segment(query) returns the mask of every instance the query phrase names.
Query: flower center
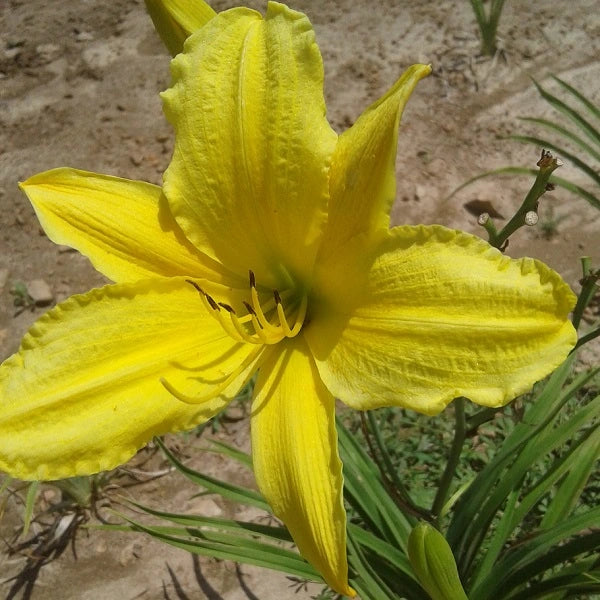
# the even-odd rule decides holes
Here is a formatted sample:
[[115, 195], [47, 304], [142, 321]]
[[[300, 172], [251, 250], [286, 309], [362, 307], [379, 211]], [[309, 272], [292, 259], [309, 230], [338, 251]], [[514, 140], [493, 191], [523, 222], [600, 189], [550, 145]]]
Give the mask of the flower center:
[[[273, 290], [273, 298], [262, 304], [257, 290], [254, 272], [249, 271], [250, 293], [250, 302], [242, 302], [247, 312], [243, 315], [238, 315], [234, 308], [225, 303], [216, 301], [195, 282], [186, 279], [198, 292], [208, 312], [217, 320], [228, 335], [237, 341], [260, 345], [265, 344], [275, 344], [285, 338], [295, 337], [300, 331], [306, 318], [307, 306], [307, 294], [303, 293], [299, 302], [296, 297], [283, 294], [283, 299], [278, 290]], [[293, 325], [287, 320], [293, 316]], [[287, 306], [283, 306], [286, 299]]]

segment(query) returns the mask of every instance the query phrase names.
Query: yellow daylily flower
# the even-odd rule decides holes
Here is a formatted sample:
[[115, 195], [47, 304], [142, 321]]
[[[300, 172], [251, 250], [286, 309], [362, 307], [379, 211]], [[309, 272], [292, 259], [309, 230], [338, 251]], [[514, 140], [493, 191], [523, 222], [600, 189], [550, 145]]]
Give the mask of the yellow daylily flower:
[[511, 260], [477, 237], [438, 226], [389, 227], [389, 211], [395, 196], [395, 157], [400, 116], [413, 87], [431, 68], [415, 64], [339, 138], [326, 121], [321, 57], [307, 17], [271, 1], [265, 16], [241, 7], [217, 14], [187, 39], [184, 52], [172, 61], [173, 85], [163, 96], [165, 112], [176, 131], [174, 155], [162, 187], [71, 169], [55, 169], [21, 183], [50, 239], [76, 248], [115, 284], [67, 299], [38, 320], [24, 338], [20, 350], [0, 367], [0, 469], [22, 479], [53, 479], [91, 473], [120, 465], [155, 435], [186, 429], [215, 416], [258, 369], [251, 414], [252, 450], [256, 482], [276, 515], [286, 524], [299, 549], [335, 591], [349, 595], [343, 486], [334, 419], [334, 397], [359, 410], [396, 405], [435, 415], [458, 395], [489, 407], [502, 406], [560, 365], [577, 339], [568, 317], [576, 297], [558, 275], [538, 260]]

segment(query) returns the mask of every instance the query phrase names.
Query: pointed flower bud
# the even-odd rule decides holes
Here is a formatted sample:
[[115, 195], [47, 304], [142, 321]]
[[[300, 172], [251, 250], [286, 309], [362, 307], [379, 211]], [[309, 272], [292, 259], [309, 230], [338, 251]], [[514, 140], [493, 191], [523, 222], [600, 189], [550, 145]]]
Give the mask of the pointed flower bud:
[[207, 3], [202, 0], [191, 2], [187, 0], [145, 0], [147, 10], [153, 22], [155, 28], [171, 55], [174, 56], [182, 51], [185, 39], [193, 32], [199, 29], [217, 14]]
[[408, 554], [411, 565], [421, 584], [433, 600], [468, 600], [459, 578], [455, 561], [449, 545], [443, 535], [428, 523], [422, 522], [414, 527], [410, 534], [408, 542]]

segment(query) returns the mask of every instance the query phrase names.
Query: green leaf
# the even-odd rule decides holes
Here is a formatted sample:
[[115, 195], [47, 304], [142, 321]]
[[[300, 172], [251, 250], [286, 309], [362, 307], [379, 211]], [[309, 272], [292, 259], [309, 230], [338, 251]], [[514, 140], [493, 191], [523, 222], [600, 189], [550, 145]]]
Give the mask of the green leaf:
[[163, 451], [171, 464], [188, 479], [197, 485], [201, 486], [209, 491], [220, 495], [232, 501], [245, 505], [253, 506], [269, 512], [269, 507], [267, 503], [258, 492], [210, 477], [196, 471], [186, 466], [182, 463], [173, 455], [159, 438], [155, 438], [155, 441]]
[[[528, 442], [520, 451], [514, 462], [502, 476], [493, 492], [485, 502], [475, 520], [475, 528], [479, 524], [478, 539], [483, 540], [482, 533], [488, 528], [496, 511], [501, 509], [502, 502], [512, 490], [517, 488], [528, 470], [543, 456], [549, 454], [569, 441], [581, 427], [600, 414], [600, 396], [582, 408], [567, 421], [559, 425], [555, 426], [552, 419], [532, 438]], [[467, 560], [473, 560], [472, 553]], [[534, 411], [528, 411], [526, 417]], [[565, 401], [571, 396], [567, 395]]]
[[253, 470], [252, 460], [251, 455], [224, 443], [220, 441], [211, 439], [210, 442], [216, 449], [211, 450], [228, 457], [251, 470]]
[[600, 134], [591, 123], [590, 123], [575, 110], [560, 99], [546, 91], [543, 87], [534, 80], [533, 82], [541, 96], [556, 110], [564, 115], [568, 118], [590, 139], [596, 144], [600, 144]]
[[448, 531], [448, 539], [454, 550], [460, 573], [467, 574], [495, 515], [509, 495], [520, 483], [526, 472], [539, 458], [566, 442], [591, 418], [600, 411], [600, 402], [591, 402], [565, 422], [554, 428], [553, 422], [565, 403], [575, 395], [579, 389], [600, 372], [600, 368], [581, 374], [567, 387], [561, 390], [574, 359], [573, 354], [549, 379], [534, 403], [530, 404], [523, 420], [506, 439], [497, 455], [483, 470], [457, 504], [457, 508]]
[[600, 185], [600, 175], [591, 167], [579, 158], [562, 147], [546, 139], [543, 139], [532, 136], [515, 135], [511, 135], [510, 138], [519, 141], [535, 145], [541, 148], [549, 148], [555, 151], [560, 157], [568, 160], [574, 165], [591, 178], [596, 184]]
[[593, 156], [596, 160], [600, 160], [600, 153], [581, 138], [569, 130], [557, 124], [542, 118], [524, 117], [520, 117], [520, 120], [536, 124], [557, 133], [562, 137], [570, 140], [585, 152]]
[[[595, 471], [594, 467], [600, 456], [600, 424], [598, 424], [589, 431], [589, 435], [577, 446], [565, 462], [569, 468], [568, 474], [561, 483], [545, 514], [540, 527], [544, 529], [557, 524], [568, 516], [575, 507], [590, 477]], [[600, 395], [595, 400], [600, 401]]]
[[600, 119], [600, 109], [594, 104], [586, 97], [580, 92], [573, 87], [568, 84], [563, 80], [552, 74], [552, 78], [557, 82], [565, 89], [570, 93], [578, 100], [583, 103], [592, 115], [599, 119]]
[[486, 579], [472, 589], [469, 596], [471, 600], [482, 600], [508, 596], [507, 592], [534, 579], [556, 565], [574, 559], [581, 554], [598, 550], [600, 546], [600, 530], [592, 530], [600, 521], [600, 506], [581, 515], [574, 516], [560, 524], [525, 541], [509, 552], [496, 564]]
[[311, 581], [322, 582], [320, 575], [297, 553], [287, 549], [280, 545], [268, 544], [248, 538], [245, 533], [240, 535], [209, 531], [196, 532], [195, 536], [189, 536], [186, 530], [144, 525], [121, 515], [130, 525], [132, 530], [146, 533], [154, 538], [192, 553], [249, 564], [282, 572]]
[[27, 492], [25, 504], [25, 510], [23, 520], [23, 528], [22, 535], [26, 536], [29, 530], [32, 518], [35, 502], [37, 495], [39, 487], [39, 481], [34, 481], [29, 484]]
[[[514, 458], [522, 446], [539, 431], [539, 425], [536, 429], [527, 417], [527, 422], [517, 426], [503, 444], [500, 450], [492, 460], [478, 475], [456, 504], [450, 525], [446, 536], [455, 553], [460, 573], [465, 567], [463, 563], [476, 535], [482, 524], [473, 525], [474, 516], [473, 511], [483, 505], [494, 489], [501, 473]], [[553, 399], [558, 398], [560, 391], [570, 372], [574, 357], [569, 357], [550, 377], [546, 382], [542, 391], [536, 401], [536, 405], [545, 405]]]
[[204, 528], [208, 528], [216, 530], [234, 532], [240, 535], [244, 534], [253, 537], [259, 536], [274, 542], [282, 542], [293, 543], [292, 539], [286, 528], [282, 526], [269, 526], [256, 523], [196, 515], [189, 515], [173, 513], [157, 510], [130, 500], [131, 504], [149, 514], [171, 522], [200, 530]]
[[374, 533], [405, 551], [412, 524], [408, 517], [403, 514], [390, 496], [383, 483], [379, 471], [373, 462], [356, 440], [344, 427], [338, 419], [338, 434], [340, 454], [343, 465], [343, 472], [345, 484], [345, 496], [348, 501], [364, 520], [367, 526], [372, 529]]

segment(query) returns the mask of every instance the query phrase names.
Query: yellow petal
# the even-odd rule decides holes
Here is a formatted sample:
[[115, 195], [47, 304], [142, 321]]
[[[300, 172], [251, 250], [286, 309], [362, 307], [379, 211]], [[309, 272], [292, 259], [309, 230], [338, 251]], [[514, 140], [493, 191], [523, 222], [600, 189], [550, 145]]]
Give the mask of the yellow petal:
[[437, 226], [429, 227], [395, 227], [387, 240], [371, 253], [357, 245], [335, 264], [329, 263], [319, 275], [323, 309], [314, 313], [306, 334], [324, 382], [333, 394], [355, 408], [367, 409], [388, 405], [399, 405], [429, 414], [439, 413], [454, 397], [465, 396], [479, 404], [495, 407], [503, 405], [528, 389], [562, 362], [576, 341], [576, 333], [567, 318], [576, 298], [559, 275], [540, 262], [530, 259], [511, 260], [479, 238]]
[[172, 61], [173, 87], [163, 94], [165, 112], [176, 131], [174, 158], [165, 175], [164, 189], [174, 216], [188, 237], [199, 249], [243, 275], [252, 268], [259, 283], [283, 288], [290, 276], [304, 278], [311, 270], [325, 219], [328, 196], [328, 169], [336, 138], [325, 117], [322, 62], [311, 25], [305, 16], [271, 1], [264, 21], [258, 13], [242, 8], [220, 13], [186, 42], [185, 52]]
[[430, 66], [417, 64], [410, 67], [387, 93], [368, 108], [351, 127], [340, 136], [332, 159], [330, 190], [329, 219], [324, 240], [324, 253], [333, 252], [345, 241], [358, 234], [370, 234], [387, 230], [389, 226], [389, 213], [396, 194], [395, 162], [400, 119], [405, 106], [418, 81], [432, 72]]
[[125, 282], [156, 276], [171, 276], [184, 275], [231, 283], [232, 278], [222, 266], [196, 250], [185, 237], [171, 215], [160, 187], [138, 181], [134, 181], [67, 168], [59, 168], [35, 175], [19, 185], [29, 198], [46, 233], [53, 242], [74, 247], [89, 258], [96, 269], [114, 281]]
[[185, 39], [193, 32], [199, 29], [215, 16], [216, 12], [203, 0], [145, 0], [147, 10], [159, 35], [169, 51], [173, 56], [182, 51]]
[[347, 581], [346, 536], [346, 517], [343, 504], [341, 463], [338, 456], [334, 400], [321, 381], [303, 340], [299, 337], [279, 344], [265, 357], [255, 388], [252, 412], [252, 449], [254, 469], [258, 486], [277, 516], [285, 523], [301, 553], [321, 574], [327, 583], [338, 592], [350, 596], [354, 594]]
[[112, 468], [124, 462], [155, 435], [190, 428], [206, 420], [222, 409], [257, 367], [251, 364], [217, 397], [199, 405], [184, 404], [169, 394], [159, 381], [162, 376], [176, 388], [189, 395], [205, 394], [215, 389], [252, 351], [252, 347], [234, 342], [208, 314], [194, 289], [181, 279], [155, 279], [133, 284], [118, 284], [70, 298], [40, 318], [23, 339], [20, 351], [0, 365], [0, 470], [22, 479], [58, 479]]

